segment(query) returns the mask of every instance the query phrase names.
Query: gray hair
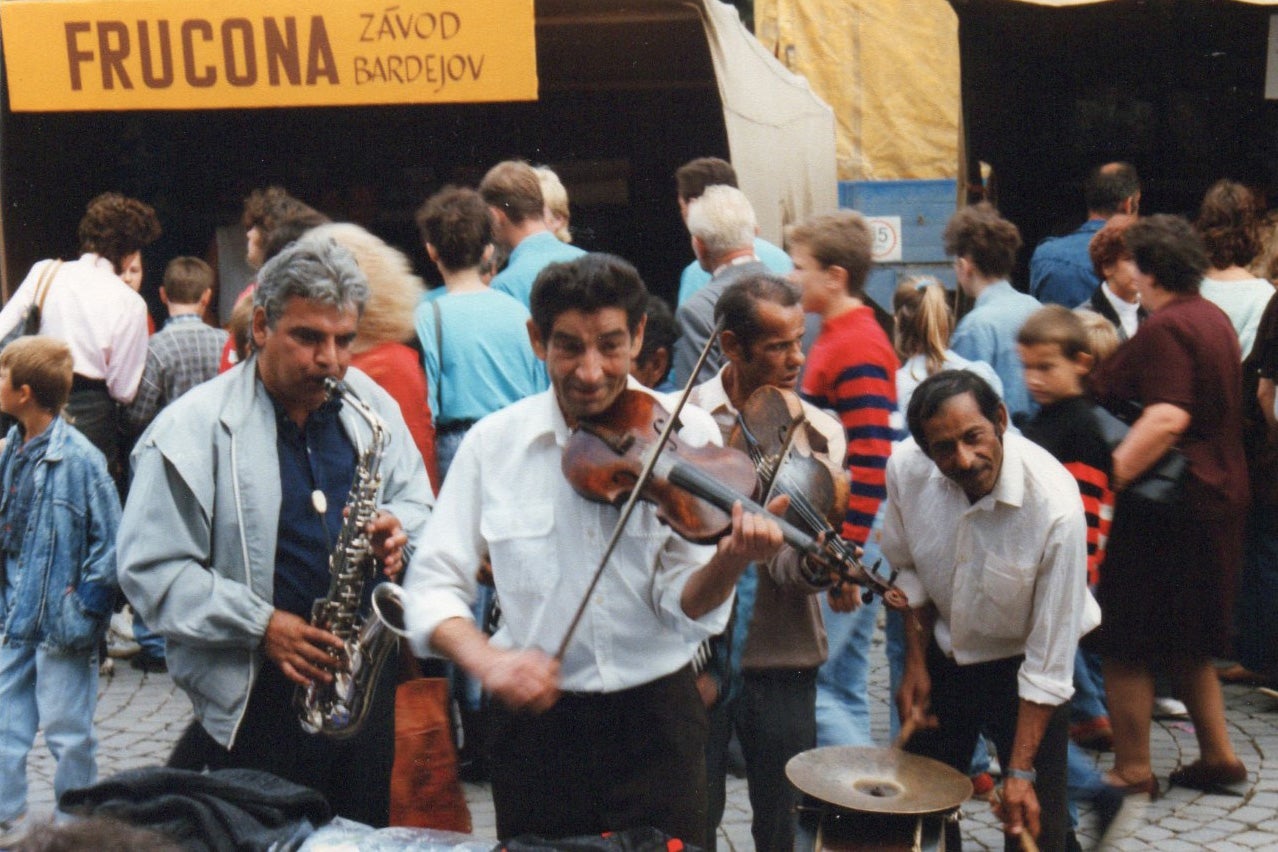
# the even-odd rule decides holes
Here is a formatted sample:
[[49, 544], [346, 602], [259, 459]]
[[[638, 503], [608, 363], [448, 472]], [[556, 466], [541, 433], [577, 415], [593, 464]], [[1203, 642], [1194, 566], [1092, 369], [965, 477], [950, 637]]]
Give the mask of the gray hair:
[[688, 203], [687, 227], [691, 235], [701, 240], [711, 257], [718, 257], [731, 251], [752, 246], [757, 232], [757, 220], [752, 206], [746, 196], [737, 188], [725, 185], [714, 185], [707, 188], [700, 197]]
[[358, 265], [353, 254], [329, 237], [305, 236], [286, 247], [259, 270], [253, 306], [265, 308], [267, 326], [273, 328], [284, 312], [287, 301], [294, 296], [343, 309], [353, 307], [361, 318], [370, 292], [367, 278]]

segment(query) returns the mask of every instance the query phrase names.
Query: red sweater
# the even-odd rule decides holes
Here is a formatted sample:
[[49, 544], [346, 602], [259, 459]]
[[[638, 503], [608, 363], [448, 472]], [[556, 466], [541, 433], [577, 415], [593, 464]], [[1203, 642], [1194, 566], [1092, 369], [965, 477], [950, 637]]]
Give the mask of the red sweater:
[[864, 546], [881, 502], [886, 497], [885, 469], [895, 435], [889, 419], [896, 408], [895, 375], [899, 362], [892, 346], [870, 307], [860, 306], [826, 321], [808, 356], [801, 390], [804, 397], [818, 407], [832, 411], [842, 424], [847, 439], [847, 467], [851, 477], [851, 493], [842, 531], [843, 538]]
[[351, 364], [367, 374], [399, 403], [401, 412], [415, 443], [422, 455], [433, 489], [437, 495], [440, 484], [436, 458], [435, 435], [431, 413], [427, 404], [427, 386], [425, 373], [418, 354], [410, 347], [400, 343], [386, 342], [352, 357]]

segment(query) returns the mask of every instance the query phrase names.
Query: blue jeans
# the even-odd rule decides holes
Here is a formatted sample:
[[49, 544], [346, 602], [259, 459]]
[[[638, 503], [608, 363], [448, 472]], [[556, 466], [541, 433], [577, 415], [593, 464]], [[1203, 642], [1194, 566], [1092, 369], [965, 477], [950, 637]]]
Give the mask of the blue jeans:
[[132, 624], [132, 631], [134, 639], [141, 648], [141, 653], [147, 657], [161, 660], [165, 659], [165, 639], [151, 630], [134, 610]]
[[60, 798], [65, 791], [93, 784], [96, 780], [96, 743], [93, 732], [93, 717], [96, 704], [98, 677], [96, 650], [68, 653], [50, 650], [34, 645], [7, 645], [0, 648], [0, 820], [12, 820], [26, 812], [28, 787], [26, 779], [27, 758], [35, 739], [37, 728], [43, 728], [46, 742], [56, 762], [54, 781], [55, 798]]
[[1079, 801], [1092, 801], [1105, 786], [1102, 775], [1091, 758], [1080, 748], [1071, 741], [1068, 745], [1067, 758], [1067, 779], [1068, 809], [1070, 826], [1076, 828], [1079, 821], [1077, 805]]
[[437, 462], [441, 483], [445, 478], [460, 445], [468, 430], [458, 430], [456, 431], [436, 432], [436, 450]]
[[821, 604], [829, 642], [829, 658], [818, 670], [816, 713], [818, 746], [843, 745], [872, 746], [868, 693], [869, 649], [881, 602], [878, 597], [850, 613], [835, 613], [829, 607], [826, 597], [822, 595]]
[[1074, 681], [1075, 691], [1070, 703], [1071, 722], [1084, 722], [1108, 716], [1099, 657], [1080, 648], [1076, 652], [1074, 667]]
[[[876, 596], [868, 606], [864, 604], [852, 613], [835, 613], [829, 606], [827, 596], [822, 594], [821, 605], [829, 644], [829, 656], [817, 673], [817, 746], [839, 745], [872, 746], [868, 695], [869, 649], [882, 599]], [[884, 509], [881, 503], [861, 558], [868, 569], [883, 557], [880, 546]], [[882, 564], [879, 570], [886, 576], [889, 570]]]

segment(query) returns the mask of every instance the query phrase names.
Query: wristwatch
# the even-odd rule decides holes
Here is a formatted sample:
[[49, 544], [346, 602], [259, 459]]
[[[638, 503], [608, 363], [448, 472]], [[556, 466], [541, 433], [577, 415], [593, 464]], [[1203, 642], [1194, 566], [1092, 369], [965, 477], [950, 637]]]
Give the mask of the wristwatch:
[[1036, 772], [1033, 768], [1029, 769], [1023, 769], [1009, 768], [1004, 773], [1006, 777], [1013, 778], [1029, 782], [1031, 784], [1035, 784], [1037, 776]]

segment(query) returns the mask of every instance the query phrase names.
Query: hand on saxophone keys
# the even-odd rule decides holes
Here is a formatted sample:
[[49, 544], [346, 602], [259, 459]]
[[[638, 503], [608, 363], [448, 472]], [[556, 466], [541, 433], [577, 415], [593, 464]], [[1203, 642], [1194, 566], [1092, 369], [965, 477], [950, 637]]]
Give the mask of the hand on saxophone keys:
[[404, 569], [403, 552], [408, 540], [401, 523], [395, 516], [384, 510], [379, 510], [366, 528], [371, 540], [372, 554], [378, 561], [386, 577], [396, 582]]
[[269, 659], [276, 664], [288, 679], [302, 686], [309, 686], [315, 682], [327, 684], [332, 682], [333, 653], [345, 653], [345, 646], [337, 636], [327, 631], [313, 626], [297, 615], [277, 609], [272, 615], [263, 638], [263, 649]]

